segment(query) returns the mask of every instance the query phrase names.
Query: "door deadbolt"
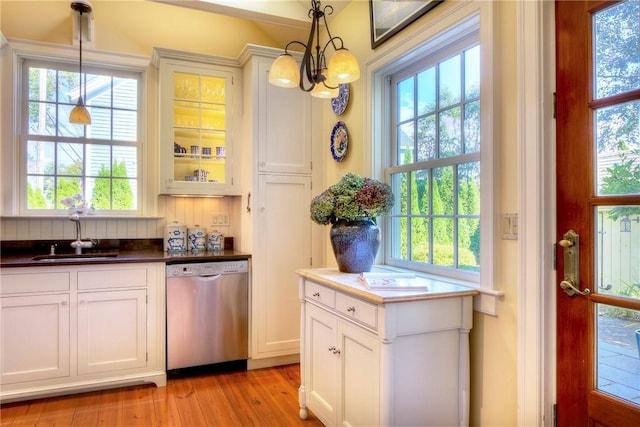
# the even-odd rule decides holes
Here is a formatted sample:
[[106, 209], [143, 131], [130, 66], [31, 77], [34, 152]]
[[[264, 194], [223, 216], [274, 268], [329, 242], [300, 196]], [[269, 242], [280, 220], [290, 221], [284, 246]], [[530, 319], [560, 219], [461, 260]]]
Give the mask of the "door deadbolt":
[[563, 235], [563, 239], [558, 242], [558, 245], [563, 248], [564, 270], [564, 280], [560, 281], [560, 286], [568, 296], [572, 297], [576, 294], [583, 295], [587, 295], [591, 292], [588, 288], [583, 291], [579, 290], [579, 236], [572, 228]]

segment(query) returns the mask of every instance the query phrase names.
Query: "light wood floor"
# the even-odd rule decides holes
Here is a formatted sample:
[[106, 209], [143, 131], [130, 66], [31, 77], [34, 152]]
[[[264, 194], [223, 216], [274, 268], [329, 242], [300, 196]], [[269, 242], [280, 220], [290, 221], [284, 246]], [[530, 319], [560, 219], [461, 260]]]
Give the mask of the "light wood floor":
[[208, 426], [323, 426], [312, 413], [306, 421], [299, 420], [298, 391], [300, 374], [298, 363], [279, 367], [203, 375], [168, 380], [166, 387], [157, 388], [153, 385], [135, 386], [74, 395], [3, 404], [0, 408], [1, 426], [103, 426], [107, 427], [128, 426], [168, 426], [185, 427]]

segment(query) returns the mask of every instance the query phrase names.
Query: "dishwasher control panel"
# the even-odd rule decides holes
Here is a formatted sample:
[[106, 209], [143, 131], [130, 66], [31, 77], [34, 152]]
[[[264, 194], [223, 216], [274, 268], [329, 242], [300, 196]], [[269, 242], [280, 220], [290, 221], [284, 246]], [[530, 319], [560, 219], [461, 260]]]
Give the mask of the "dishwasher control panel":
[[242, 273], [248, 272], [248, 260], [235, 260], [233, 261], [210, 261], [194, 263], [176, 264], [171, 264], [166, 266], [166, 277], [172, 277], [199, 276], [206, 276], [223, 274]]

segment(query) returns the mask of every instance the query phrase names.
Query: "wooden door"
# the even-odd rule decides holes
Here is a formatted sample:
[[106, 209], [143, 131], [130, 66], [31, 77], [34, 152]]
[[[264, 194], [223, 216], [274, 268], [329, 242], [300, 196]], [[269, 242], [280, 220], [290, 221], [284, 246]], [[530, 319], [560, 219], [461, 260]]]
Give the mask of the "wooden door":
[[640, 425], [640, 341], [636, 342], [635, 330], [640, 327], [640, 2], [558, 1], [556, 5], [557, 143], [557, 241], [567, 240], [565, 233], [573, 229], [580, 237], [572, 248], [567, 243], [558, 246], [557, 284], [566, 279], [572, 268], [565, 261], [565, 254], [578, 252], [579, 266], [566, 283], [575, 284], [579, 291], [570, 296], [557, 286], [557, 426], [623, 426]]

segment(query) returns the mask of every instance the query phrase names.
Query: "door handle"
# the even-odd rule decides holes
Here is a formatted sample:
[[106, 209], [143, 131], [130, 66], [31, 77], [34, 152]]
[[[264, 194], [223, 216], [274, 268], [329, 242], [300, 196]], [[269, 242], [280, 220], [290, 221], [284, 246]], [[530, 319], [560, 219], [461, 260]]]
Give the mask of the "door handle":
[[572, 228], [563, 235], [563, 239], [557, 243], [563, 248], [564, 270], [564, 280], [560, 281], [560, 286], [568, 296], [572, 297], [576, 294], [583, 295], [587, 295], [591, 292], [588, 288], [583, 291], [579, 290], [579, 236]]

